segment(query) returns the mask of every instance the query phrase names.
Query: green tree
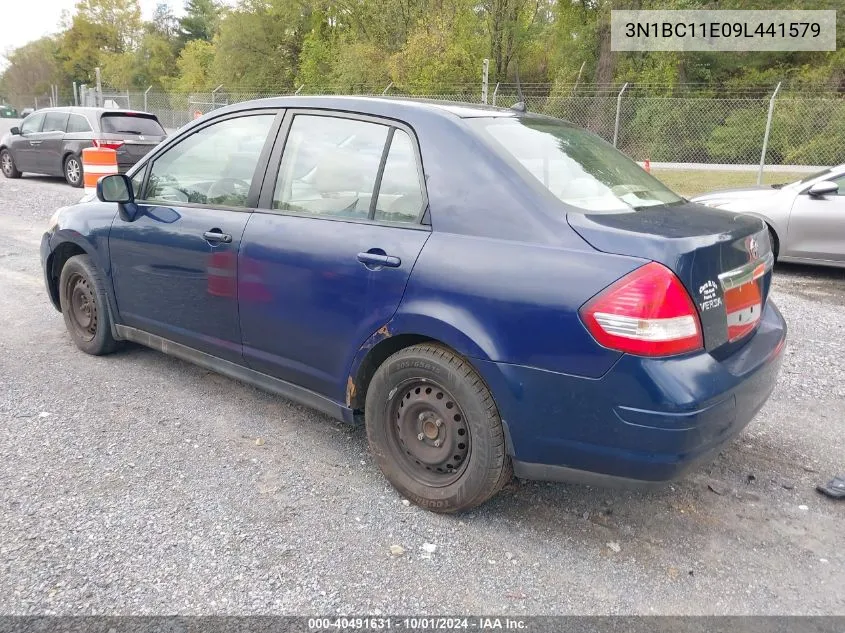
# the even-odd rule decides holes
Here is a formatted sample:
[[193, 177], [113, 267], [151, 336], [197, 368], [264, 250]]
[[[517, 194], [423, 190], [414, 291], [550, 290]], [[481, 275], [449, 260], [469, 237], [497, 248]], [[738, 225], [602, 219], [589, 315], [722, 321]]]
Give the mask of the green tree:
[[286, 0], [247, 0], [221, 20], [219, 32], [214, 41], [216, 53], [212, 72], [215, 82], [231, 87], [288, 90], [293, 87], [304, 38], [310, 24], [310, 15], [308, 7]]
[[185, 45], [176, 62], [178, 77], [174, 83], [173, 87], [181, 91], [187, 92], [201, 90], [208, 90], [211, 86], [210, 71], [215, 58], [215, 50], [212, 44], [203, 40], [192, 40]]
[[179, 21], [180, 33], [183, 41], [198, 40], [211, 41], [217, 30], [219, 22], [220, 5], [213, 0], [187, 0], [185, 7], [185, 14]]
[[9, 95], [26, 95], [43, 93], [48, 91], [51, 84], [58, 83], [60, 79], [60, 72], [56, 59], [57, 43], [52, 37], [44, 37], [24, 45], [12, 51], [6, 58], [6, 67], [0, 78], [5, 93]]

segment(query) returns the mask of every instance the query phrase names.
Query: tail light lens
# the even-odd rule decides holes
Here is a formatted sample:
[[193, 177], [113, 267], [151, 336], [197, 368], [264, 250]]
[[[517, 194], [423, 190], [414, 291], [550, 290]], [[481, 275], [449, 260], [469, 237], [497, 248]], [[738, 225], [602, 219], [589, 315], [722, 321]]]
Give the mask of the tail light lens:
[[673, 272], [659, 263], [651, 262], [632, 272], [610, 286], [583, 306], [580, 311], [581, 318], [597, 342], [607, 348], [642, 356], [669, 356], [703, 349], [703, 340], [699, 318], [695, 306], [686, 290]]
[[94, 147], [106, 149], [110, 149], [115, 150], [119, 149], [124, 143], [123, 141], [112, 141], [98, 140], [94, 139], [93, 142]]

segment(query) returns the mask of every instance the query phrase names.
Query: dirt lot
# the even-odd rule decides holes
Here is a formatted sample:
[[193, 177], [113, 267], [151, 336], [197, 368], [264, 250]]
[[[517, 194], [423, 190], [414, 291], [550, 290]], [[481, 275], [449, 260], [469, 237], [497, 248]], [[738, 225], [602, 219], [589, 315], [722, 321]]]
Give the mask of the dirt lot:
[[[53, 178], [0, 179], [0, 297], [0, 567], [0, 613], [41, 614], [263, 613], [588, 614], [845, 614], [845, 502], [831, 502], [814, 491], [814, 485], [845, 469], [845, 271], [778, 267], [774, 295], [791, 328], [787, 360], [773, 397], [744, 434], [711, 465], [661, 492], [633, 493], [516, 481], [484, 508], [458, 517], [437, 516], [403, 504], [369, 458], [363, 429], [340, 425], [314, 412], [147, 349], [133, 346], [111, 357], [93, 358], [75, 350], [44, 292], [37, 248], [46, 220], [57, 207], [81, 195]], [[391, 558], [390, 545], [404, 546], [405, 554]], [[422, 549], [424, 543], [437, 545], [431, 555]]]

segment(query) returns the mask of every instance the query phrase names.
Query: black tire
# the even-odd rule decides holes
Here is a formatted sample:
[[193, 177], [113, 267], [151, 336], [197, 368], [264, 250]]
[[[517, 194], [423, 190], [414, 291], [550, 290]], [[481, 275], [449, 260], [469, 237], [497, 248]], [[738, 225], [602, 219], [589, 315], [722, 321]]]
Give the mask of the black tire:
[[512, 478], [512, 464], [506, 450], [503, 426], [491, 393], [481, 378], [466, 360], [441, 345], [421, 344], [401, 350], [390, 357], [378, 368], [367, 390], [365, 409], [366, 426], [370, 447], [379, 466], [390, 483], [410, 501], [429, 510], [445, 513], [461, 512], [481, 504], [497, 493]]
[[0, 153], [0, 168], [6, 178], [15, 179], [21, 177], [21, 172], [17, 169], [10, 151], [7, 149], [3, 149]]
[[84, 177], [81, 159], [75, 154], [70, 154], [65, 159], [63, 165], [63, 171], [66, 182], [72, 187], [79, 188], [83, 186], [84, 182]]
[[779, 251], [779, 241], [777, 236], [773, 228], [770, 225], [768, 228], [771, 246], [773, 255], [776, 263], [778, 257]]
[[93, 263], [88, 255], [77, 255], [67, 260], [61, 271], [59, 283], [59, 298], [66, 327], [75, 345], [81, 350], [92, 355], [106, 355], [118, 349], [120, 343], [112, 337], [110, 316], [107, 306], [107, 297], [102, 276]]

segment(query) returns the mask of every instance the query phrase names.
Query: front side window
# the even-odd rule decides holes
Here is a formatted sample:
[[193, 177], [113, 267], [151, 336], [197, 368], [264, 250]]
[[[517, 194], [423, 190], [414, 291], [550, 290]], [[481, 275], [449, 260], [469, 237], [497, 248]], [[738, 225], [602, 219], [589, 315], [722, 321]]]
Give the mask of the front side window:
[[42, 132], [64, 132], [67, 124], [68, 116], [68, 112], [48, 112], [45, 116]]
[[294, 118], [287, 140], [274, 194], [273, 208], [322, 216], [347, 217], [361, 219], [368, 218], [382, 156], [390, 128], [388, 126], [355, 120], [325, 116], [298, 115]]
[[559, 121], [528, 117], [494, 117], [468, 120], [469, 124], [512, 164], [516, 165], [565, 203], [587, 211], [623, 211], [678, 202], [682, 199], [613, 146], [592, 133]]
[[39, 132], [44, 118], [44, 113], [37, 113], [31, 115], [24, 120], [21, 126], [21, 132], [23, 135], [35, 133]]
[[67, 125], [67, 133], [79, 133], [92, 131], [88, 121], [84, 116], [76, 114], [70, 114]]
[[154, 160], [143, 199], [182, 203], [191, 203], [233, 207], [245, 207], [255, 170], [264, 144], [274, 119], [275, 114], [262, 114], [224, 120], [197, 131], [167, 150]]
[[845, 196], [845, 173], [835, 178], [832, 178], [831, 181], [837, 184], [839, 188], [835, 195], [841, 196]]

